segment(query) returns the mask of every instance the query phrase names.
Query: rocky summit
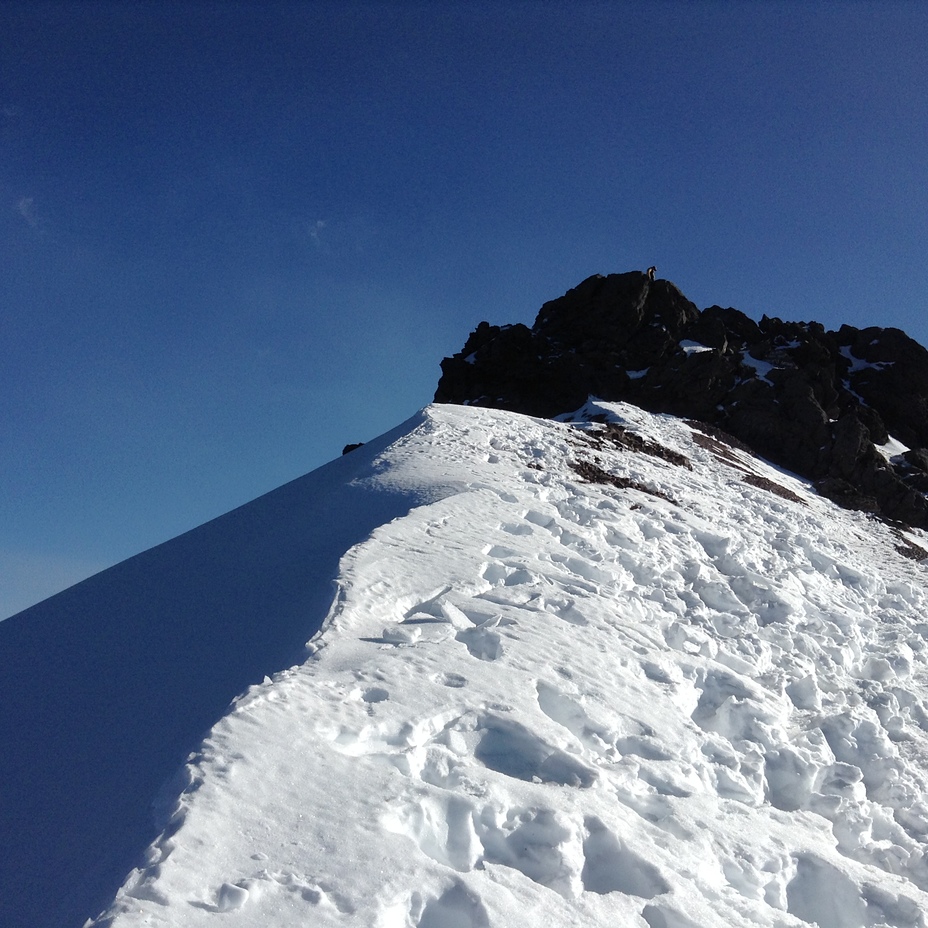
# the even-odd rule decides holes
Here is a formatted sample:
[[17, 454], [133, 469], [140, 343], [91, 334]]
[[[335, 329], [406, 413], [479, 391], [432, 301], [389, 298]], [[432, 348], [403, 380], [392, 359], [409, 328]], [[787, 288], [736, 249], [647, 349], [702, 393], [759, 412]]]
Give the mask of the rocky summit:
[[653, 412], [670, 413], [704, 423], [710, 439], [738, 440], [756, 453], [813, 482], [820, 493], [844, 505], [917, 527], [928, 528], [928, 351], [897, 328], [842, 326], [834, 332], [815, 322], [790, 322], [764, 316], [758, 323], [739, 310], [715, 305], [700, 311], [672, 282], [636, 272], [592, 276], [561, 297], [543, 304], [533, 326], [478, 324], [459, 353], [445, 360], [434, 401], [500, 408], [548, 418], [577, 409], [592, 395], [607, 401], [627, 401]]

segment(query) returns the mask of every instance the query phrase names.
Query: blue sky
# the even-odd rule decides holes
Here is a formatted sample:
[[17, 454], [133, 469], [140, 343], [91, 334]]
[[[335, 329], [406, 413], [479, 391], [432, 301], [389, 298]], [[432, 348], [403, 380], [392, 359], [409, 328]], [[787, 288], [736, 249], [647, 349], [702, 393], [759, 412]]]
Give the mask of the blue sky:
[[928, 284], [928, 7], [921, 3], [655, 2], [24, 3], [6, 0], [0, 9], [0, 467], [0, 616], [10, 614], [97, 570], [204, 522], [332, 459], [346, 443], [373, 438], [432, 400], [442, 357], [455, 352], [478, 321], [531, 323], [540, 305], [591, 275], [656, 266], [699, 306], [732, 305], [750, 314], [842, 324], [898, 326], [928, 344], [924, 307]]

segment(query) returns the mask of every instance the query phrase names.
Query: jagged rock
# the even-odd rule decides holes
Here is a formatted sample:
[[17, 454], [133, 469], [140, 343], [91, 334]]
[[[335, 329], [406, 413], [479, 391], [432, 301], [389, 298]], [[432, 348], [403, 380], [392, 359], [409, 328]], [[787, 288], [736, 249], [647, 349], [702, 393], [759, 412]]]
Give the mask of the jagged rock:
[[[714, 306], [700, 312], [673, 283], [637, 271], [588, 278], [563, 296], [542, 305], [533, 326], [480, 323], [457, 355], [444, 359], [435, 401], [489, 406], [549, 417], [578, 408], [589, 395], [633, 402], [649, 410], [685, 416], [725, 430], [767, 458], [816, 482], [821, 493], [850, 506], [925, 528], [928, 523], [928, 351], [898, 329], [842, 327], [835, 333], [814, 322], [788, 322], [764, 315], [758, 324], [737, 309]], [[874, 446], [886, 444], [890, 436], [916, 450], [888, 461]]]
[[736, 342], [742, 346], [746, 344], [752, 344], [760, 340], [762, 335], [757, 323], [742, 312], [733, 308], [723, 308], [717, 305], [713, 305], [701, 313], [700, 321], [705, 320], [720, 324], [723, 328], [728, 339]]
[[922, 448], [912, 449], [903, 453], [902, 457], [905, 463], [912, 469], [928, 474], [928, 449]]
[[815, 482], [815, 487], [820, 494], [846, 508], [876, 513], [879, 511], [879, 505], [874, 498], [863, 493], [850, 482], [837, 477], [825, 477]]
[[838, 342], [849, 362], [848, 385], [867, 406], [878, 411], [886, 427], [898, 440], [911, 447], [925, 445], [928, 434], [928, 351], [899, 329], [871, 327], [861, 330], [845, 325], [837, 333]]

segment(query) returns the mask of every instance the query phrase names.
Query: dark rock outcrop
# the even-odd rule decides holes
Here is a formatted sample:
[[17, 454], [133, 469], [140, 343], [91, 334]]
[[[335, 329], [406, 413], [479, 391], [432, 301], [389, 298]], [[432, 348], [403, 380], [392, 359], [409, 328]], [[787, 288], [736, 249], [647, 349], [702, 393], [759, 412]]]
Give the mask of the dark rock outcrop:
[[[820, 491], [841, 504], [928, 529], [928, 351], [898, 329], [842, 327], [835, 333], [814, 322], [788, 322], [765, 316], [758, 323], [736, 309], [713, 306], [700, 312], [669, 280], [650, 280], [643, 272], [590, 277], [562, 297], [543, 304], [531, 329], [524, 325], [496, 326], [482, 321], [460, 352], [444, 360], [435, 401], [496, 407], [546, 417], [577, 409], [591, 395], [607, 400], [626, 400], [654, 412], [667, 412], [709, 423], [740, 439], [755, 452], [815, 482]], [[913, 450], [891, 458], [882, 449], [890, 435]]]

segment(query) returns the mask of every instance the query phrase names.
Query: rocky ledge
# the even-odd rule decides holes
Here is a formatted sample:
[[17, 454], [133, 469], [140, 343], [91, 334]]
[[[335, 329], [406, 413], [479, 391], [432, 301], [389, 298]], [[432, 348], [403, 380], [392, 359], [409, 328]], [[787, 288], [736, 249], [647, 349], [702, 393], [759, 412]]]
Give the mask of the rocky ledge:
[[765, 316], [758, 323], [736, 309], [716, 306], [700, 311], [673, 283], [636, 272], [592, 276], [560, 298], [543, 304], [533, 326], [478, 324], [459, 353], [445, 360], [434, 401], [495, 407], [547, 418], [579, 408], [589, 396], [632, 402], [648, 410], [697, 419], [734, 436], [758, 454], [814, 482], [820, 493], [842, 504], [916, 527], [928, 528], [928, 351], [899, 329], [846, 326], [832, 332], [815, 322], [787, 322]]

